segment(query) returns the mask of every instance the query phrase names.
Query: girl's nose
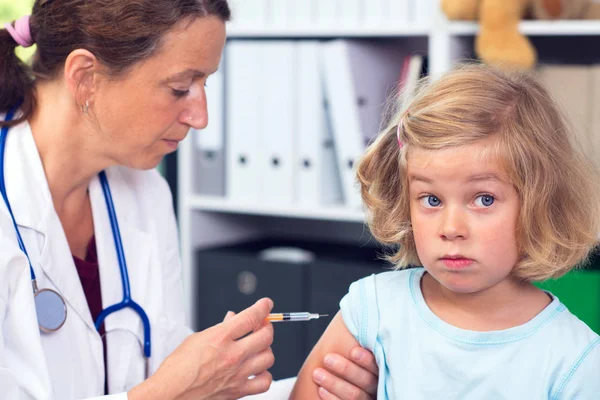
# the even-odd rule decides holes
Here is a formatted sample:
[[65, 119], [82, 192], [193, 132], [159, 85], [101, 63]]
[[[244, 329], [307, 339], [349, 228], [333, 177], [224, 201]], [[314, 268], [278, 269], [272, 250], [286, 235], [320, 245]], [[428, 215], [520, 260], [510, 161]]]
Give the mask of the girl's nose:
[[468, 229], [466, 221], [466, 217], [462, 211], [457, 207], [447, 207], [443, 213], [440, 229], [440, 237], [445, 240], [449, 240], [464, 239], [468, 237]]

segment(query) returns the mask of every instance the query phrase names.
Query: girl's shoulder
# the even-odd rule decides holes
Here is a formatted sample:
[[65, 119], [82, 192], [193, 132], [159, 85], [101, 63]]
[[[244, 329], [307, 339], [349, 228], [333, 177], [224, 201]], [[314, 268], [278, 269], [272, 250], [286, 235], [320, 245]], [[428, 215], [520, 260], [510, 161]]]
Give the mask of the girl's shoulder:
[[409, 294], [416, 281], [419, 282], [424, 272], [424, 268], [411, 268], [407, 269], [388, 271], [370, 275], [354, 282], [350, 286], [347, 297], [349, 296], [360, 302], [369, 299], [379, 302], [382, 301], [390, 301], [402, 295]]
[[384, 302], [396, 300], [400, 297], [409, 296], [414, 286], [419, 282], [425, 270], [420, 268], [412, 268], [389, 271], [371, 275], [358, 281], [353, 284], [358, 289], [363, 286], [361, 290], [363, 295], [373, 296], [379, 302]]
[[371, 275], [361, 279], [351, 284], [348, 292], [340, 302], [340, 308], [344, 322], [349, 330], [361, 345], [372, 350], [376, 342], [381, 320], [386, 319], [391, 309], [397, 317], [399, 308], [410, 305], [411, 293], [413, 287], [418, 284], [424, 271], [421, 267], [409, 269], [389, 271]]

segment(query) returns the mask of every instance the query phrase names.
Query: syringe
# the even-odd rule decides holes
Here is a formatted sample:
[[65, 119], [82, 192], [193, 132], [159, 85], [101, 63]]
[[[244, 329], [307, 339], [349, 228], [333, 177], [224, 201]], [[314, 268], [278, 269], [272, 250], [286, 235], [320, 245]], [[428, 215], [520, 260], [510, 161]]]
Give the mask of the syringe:
[[321, 317], [327, 317], [329, 314], [323, 314], [304, 312], [292, 312], [290, 313], [273, 313], [268, 315], [267, 320], [271, 322], [286, 322], [303, 321], [307, 321], [315, 319], [319, 319]]

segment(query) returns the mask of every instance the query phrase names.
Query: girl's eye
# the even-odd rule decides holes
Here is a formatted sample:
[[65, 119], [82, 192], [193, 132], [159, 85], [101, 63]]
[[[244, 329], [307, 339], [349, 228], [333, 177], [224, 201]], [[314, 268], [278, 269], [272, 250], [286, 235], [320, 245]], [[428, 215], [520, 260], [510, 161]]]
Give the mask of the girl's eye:
[[189, 92], [189, 90], [180, 90], [172, 89], [172, 92], [175, 97], [180, 98], [186, 96]]
[[495, 199], [493, 196], [489, 195], [481, 195], [476, 198], [475, 203], [477, 206], [484, 207], [489, 207], [494, 203]]
[[424, 207], [431, 208], [438, 207], [442, 203], [441, 202], [438, 198], [432, 195], [428, 195], [426, 196], [425, 196], [420, 199], [421, 203]]

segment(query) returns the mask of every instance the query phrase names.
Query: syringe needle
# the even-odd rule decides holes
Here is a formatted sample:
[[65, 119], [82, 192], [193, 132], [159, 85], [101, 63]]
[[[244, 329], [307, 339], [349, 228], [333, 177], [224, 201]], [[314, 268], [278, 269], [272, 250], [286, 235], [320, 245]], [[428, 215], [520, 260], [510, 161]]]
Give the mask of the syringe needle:
[[329, 314], [321, 314], [305, 312], [293, 312], [289, 313], [273, 313], [268, 315], [267, 320], [271, 322], [291, 322], [308, 321], [314, 319], [318, 319], [322, 317], [327, 317]]

